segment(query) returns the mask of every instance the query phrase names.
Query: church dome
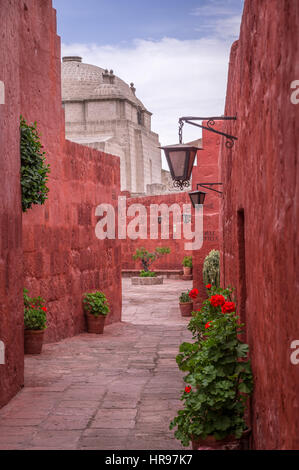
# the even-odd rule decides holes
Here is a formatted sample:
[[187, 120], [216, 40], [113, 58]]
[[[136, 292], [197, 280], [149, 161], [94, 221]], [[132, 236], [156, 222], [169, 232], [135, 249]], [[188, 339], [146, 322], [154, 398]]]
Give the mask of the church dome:
[[63, 102], [70, 101], [92, 100], [103, 99], [126, 99], [136, 106], [145, 110], [145, 108], [141, 101], [135, 95], [135, 90], [133, 82], [130, 86], [114, 74], [112, 70], [108, 71], [97, 66], [82, 63], [82, 57], [72, 56], [63, 58], [62, 67], [62, 98]]

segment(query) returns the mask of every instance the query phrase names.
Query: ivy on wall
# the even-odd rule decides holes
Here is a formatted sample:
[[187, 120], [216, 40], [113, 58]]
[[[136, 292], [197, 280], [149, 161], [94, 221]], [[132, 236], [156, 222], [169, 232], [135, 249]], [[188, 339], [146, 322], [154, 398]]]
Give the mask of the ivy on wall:
[[20, 142], [21, 164], [21, 179], [22, 201], [22, 209], [25, 213], [33, 204], [37, 204], [41, 205], [45, 203], [49, 189], [47, 186], [48, 179], [48, 175], [50, 172], [50, 165], [47, 165], [45, 161], [45, 153], [42, 149], [43, 147], [40, 141], [40, 137], [37, 128], [37, 123], [27, 124], [26, 120], [21, 115], [20, 120]]

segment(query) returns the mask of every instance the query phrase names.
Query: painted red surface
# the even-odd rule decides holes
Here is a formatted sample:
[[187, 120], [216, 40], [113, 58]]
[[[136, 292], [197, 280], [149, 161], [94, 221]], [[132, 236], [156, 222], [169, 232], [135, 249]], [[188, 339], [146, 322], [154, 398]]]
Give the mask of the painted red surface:
[[[203, 263], [205, 258], [212, 249], [219, 250], [219, 206], [221, 199], [221, 195], [207, 189], [199, 187], [198, 190], [206, 192], [206, 195], [203, 207], [203, 245], [201, 249], [194, 251], [193, 260], [193, 286], [199, 290], [199, 295], [195, 303], [196, 307], [199, 308], [203, 300], [207, 297], [207, 293], [203, 279]], [[218, 161], [221, 138], [216, 134], [209, 131], [203, 130], [202, 141], [203, 150], [198, 151], [197, 164], [192, 171], [192, 190], [197, 190], [197, 183], [217, 183], [222, 181], [219, 178], [219, 172]], [[217, 190], [222, 191], [222, 186], [212, 186]], [[217, 123], [215, 127], [221, 131], [221, 124]]]
[[[141, 269], [140, 261], [134, 261], [133, 256], [137, 248], [143, 247], [153, 253], [156, 247], [169, 247], [171, 252], [156, 261], [152, 266], [152, 270], [158, 269], [171, 270], [182, 270], [182, 263], [184, 256], [192, 255], [192, 251], [186, 251], [184, 246], [187, 240], [183, 239], [173, 239], [174, 229], [172, 213], [170, 213], [169, 232], [169, 239], [161, 240], [161, 233], [163, 218], [159, 227], [158, 239], [154, 240], [150, 238], [150, 205], [160, 205], [165, 204], [168, 208], [174, 204], [178, 204], [183, 215], [184, 211], [184, 205], [190, 205], [190, 201], [188, 193], [182, 192], [166, 195], [152, 196], [133, 198], [127, 198], [127, 212], [133, 204], [141, 204], [146, 208], [147, 214], [147, 240], [138, 239], [136, 240], [127, 239], [122, 241], [122, 267], [124, 270], [129, 269]], [[134, 217], [127, 217], [127, 226]], [[183, 234], [183, 218], [181, 218], [181, 230]], [[179, 225], [175, 228], [179, 231]]]
[[[64, 135], [64, 115], [61, 102], [60, 67], [60, 40], [56, 34], [56, 15], [50, 0], [36, 1], [3, 0], [0, 4], [1, 48], [0, 55], [0, 78], [6, 85], [6, 105], [0, 105], [0, 142], [1, 176], [0, 195], [1, 199], [0, 294], [1, 313], [0, 318], [0, 339], [6, 343], [6, 364], [0, 367], [0, 406], [7, 402], [17, 391], [23, 383], [23, 296], [22, 291], [24, 284], [33, 296], [40, 295], [45, 298], [48, 309], [48, 327], [45, 341], [54, 341], [85, 331], [85, 324], [82, 303], [82, 293], [96, 289], [104, 290], [110, 302], [112, 311], [107, 322], [119, 321], [121, 314], [121, 263], [120, 242], [113, 240], [99, 241], [95, 235], [96, 218], [94, 209], [102, 202], [116, 204], [120, 186], [119, 159], [66, 141]], [[43, 207], [35, 207], [23, 216], [23, 258], [22, 253], [22, 222], [19, 174], [20, 157], [19, 148], [19, 117], [20, 113], [29, 121], [37, 121], [48, 162], [51, 166], [49, 199]]]
[[19, 151], [19, 128], [17, 124], [19, 119], [19, 92], [20, 84], [17, 72], [19, 48], [17, 0], [11, 2], [5, 1], [0, 2], [0, 26], [1, 36], [0, 59], [0, 80], [5, 84], [5, 104], [0, 104], [0, 222], [1, 226], [0, 235], [0, 339], [5, 345], [5, 364], [0, 365], [0, 407], [8, 401], [19, 389], [23, 383], [24, 366], [23, 361], [24, 352], [23, 339], [23, 293], [22, 248], [22, 226], [21, 199], [19, 177], [20, 166]]
[[298, 33], [299, 3], [292, 0], [276, 0], [269, 2], [246, 0], [239, 42], [232, 44], [225, 115], [237, 115], [238, 121], [227, 126], [227, 130], [236, 135], [239, 140], [231, 151], [222, 146], [221, 175], [224, 186], [224, 196], [222, 208], [222, 277], [225, 284], [236, 286], [239, 311], [247, 326], [247, 339], [250, 345], [255, 388], [251, 409], [251, 425], [253, 429], [253, 447], [257, 449], [299, 449], [299, 366], [291, 363], [291, 342], [299, 339], [298, 302], [299, 295], [297, 258], [299, 225], [298, 214], [298, 196], [299, 106], [291, 103], [291, 82], [299, 78], [299, 52]]

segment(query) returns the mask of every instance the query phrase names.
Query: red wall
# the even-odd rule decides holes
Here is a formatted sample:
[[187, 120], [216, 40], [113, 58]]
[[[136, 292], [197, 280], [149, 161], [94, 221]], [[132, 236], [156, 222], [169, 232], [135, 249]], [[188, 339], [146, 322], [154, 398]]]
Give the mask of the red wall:
[[[56, 15], [50, 0], [25, 0], [1, 0], [0, 7], [1, 45], [0, 56], [0, 79], [6, 84], [6, 105], [0, 105], [0, 156], [1, 162], [0, 207], [1, 229], [0, 264], [0, 339], [6, 344], [6, 365], [0, 365], [0, 407], [16, 393], [23, 383], [23, 286], [28, 287], [32, 296], [41, 295], [45, 298], [48, 308], [48, 327], [45, 340], [55, 341], [84, 331], [85, 326], [82, 305], [82, 293], [96, 289], [104, 290], [113, 310], [107, 322], [119, 321], [121, 316], [121, 263], [120, 242], [113, 240], [99, 241], [95, 235], [96, 218], [94, 214], [97, 205], [103, 202], [116, 205], [120, 187], [119, 159], [67, 141], [64, 136], [64, 115], [61, 102], [60, 53], [60, 41], [56, 33]], [[20, 163], [19, 140], [19, 117], [20, 113], [30, 122], [36, 120], [51, 169], [49, 199], [44, 206], [34, 208], [24, 215], [22, 224], [19, 171]], [[22, 249], [22, 229], [23, 233], [23, 254]]]
[[[238, 121], [226, 127], [240, 139], [231, 151], [223, 147], [221, 161], [224, 196], [222, 207], [222, 269], [223, 283], [236, 286], [239, 311], [247, 326], [247, 339], [250, 345], [255, 387], [251, 410], [251, 423], [253, 430], [253, 447], [259, 449], [299, 449], [298, 395], [299, 385], [299, 365], [293, 365], [290, 360], [292, 340], [299, 340], [298, 304], [299, 294], [297, 259], [299, 226], [298, 213], [298, 195], [299, 106], [291, 103], [291, 81], [299, 79], [298, 44], [299, 3], [292, 0], [274, 0], [270, 2], [246, 0], [239, 42], [233, 44], [231, 53], [225, 115], [237, 115]], [[244, 226], [242, 220], [242, 209], [244, 213]]]
[[[198, 190], [206, 192], [206, 195], [203, 207], [203, 245], [201, 249], [194, 251], [193, 258], [193, 286], [199, 290], [199, 295], [196, 300], [196, 304], [199, 308], [201, 303], [206, 297], [207, 293], [203, 279], [203, 263], [205, 258], [212, 249], [219, 250], [219, 206], [221, 199], [221, 195], [199, 186]], [[203, 150], [198, 152], [197, 163], [192, 172], [192, 190], [197, 190], [197, 183], [217, 183], [222, 181], [219, 178], [219, 172], [218, 161], [221, 138], [216, 134], [209, 131], [203, 130], [202, 141]], [[215, 190], [222, 191], [222, 186], [212, 186]], [[214, 127], [221, 131], [221, 123], [217, 123]]]
[[[182, 270], [182, 261], [185, 255], [192, 255], [192, 251], [186, 251], [184, 247], [186, 240], [182, 238], [178, 240], [173, 239], [173, 222], [172, 215], [170, 215], [169, 230], [169, 240], [161, 240], [161, 224], [159, 227], [159, 238], [156, 240], [150, 240], [150, 205], [154, 204], [158, 205], [165, 204], [169, 207], [173, 204], [178, 204], [181, 208], [181, 212], [183, 215], [183, 204], [190, 204], [190, 199], [187, 192], [180, 192], [166, 195], [151, 196], [134, 198], [127, 198], [127, 210], [133, 204], [141, 204], [146, 207], [148, 217], [147, 222], [148, 236], [147, 240], [131, 240], [128, 238], [122, 241], [122, 267], [124, 270], [129, 269], [142, 269], [140, 261], [134, 261], [133, 256], [137, 248], [143, 247], [152, 253], [157, 246], [162, 247], [170, 247], [171, 253], [164, 256], [153, 264], [151, 269], [174, 270]], [[127, 224], [134, 218], [127, 217]]]
[[5, 104], [0, 104], [0, 222], [1, 226], [0, 235], [0, 339], [5, 345], [5, 364], [0, 366], [0, 407], [6, 403], [19, 389], [23, 383], [24, 366], [23, 361], [24, 352], [23, 341], [23, 281], [22, 258], [22, 222], [20, 184], [19, 175], [20, 170], [19, 147], [19, 126], [17, 125], [19, 118], [19, 100], [18, 53], [19, 49], [17, 0], [11, 2], [5, 1], [0, 1], [0, 26], [1, 36], [0, 59], [0, 79], [5, 85]]

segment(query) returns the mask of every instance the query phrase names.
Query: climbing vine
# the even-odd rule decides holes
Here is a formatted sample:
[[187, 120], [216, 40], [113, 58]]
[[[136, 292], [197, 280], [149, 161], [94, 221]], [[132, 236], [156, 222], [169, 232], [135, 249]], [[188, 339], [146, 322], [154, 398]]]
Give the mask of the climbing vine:
[[45, 164], [45, 153], [42, 146], [37, 128], [37, 123], [29, 125], [21, 115], [20, 120], [20, 142], [21, 164], [21, 180], [22, 202], [22, 209], [25, 213], [33, 204], [37, 204], [41, 205], [45, 203], [49, 189], [47, 186], [48, 179], [48, 175], [50, 172], [50, 165]]

